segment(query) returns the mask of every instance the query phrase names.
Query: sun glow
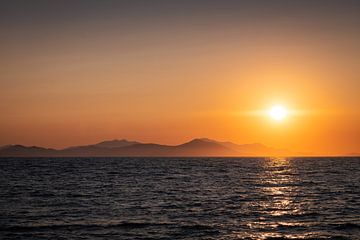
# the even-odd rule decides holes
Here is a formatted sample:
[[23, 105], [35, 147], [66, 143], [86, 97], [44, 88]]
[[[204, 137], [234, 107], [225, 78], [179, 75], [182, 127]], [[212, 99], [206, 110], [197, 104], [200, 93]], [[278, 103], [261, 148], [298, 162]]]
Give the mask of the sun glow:
[[288, 111], [284, 106], [278, 105], [274, 105], [276, 106], [273, 106], [269, 109], [268, 114], [271, 118], [277, 121], [281, 121], [285, 119], [288, 115]]

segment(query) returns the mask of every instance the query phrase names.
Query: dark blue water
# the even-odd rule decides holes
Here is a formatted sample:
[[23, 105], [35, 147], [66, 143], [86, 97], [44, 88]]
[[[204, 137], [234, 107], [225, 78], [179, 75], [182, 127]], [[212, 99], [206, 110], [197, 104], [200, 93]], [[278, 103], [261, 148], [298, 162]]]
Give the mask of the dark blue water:
[[0, 239], [288, 239], [360, 239], [360, 158], [296, 158], [292, 159], [276, 158], [47, 158], [24, 159], [9, 158], [0, 160]]

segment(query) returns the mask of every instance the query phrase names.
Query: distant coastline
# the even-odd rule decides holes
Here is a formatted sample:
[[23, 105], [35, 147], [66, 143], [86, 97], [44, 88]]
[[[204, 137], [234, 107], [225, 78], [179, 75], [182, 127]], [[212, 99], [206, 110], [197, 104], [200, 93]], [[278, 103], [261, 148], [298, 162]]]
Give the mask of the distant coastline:
[[165, 145], [153, 143], [143, 143], [135, 141], [129, 141], [124, 139], [120, 140], [114, 139], [116, 140], [105, 141], [90, 145], [78, 146], [74, 146], [62, 149], [47, 148], [36, 146], [10, 145], [4, 146], [0, 148], [0, 156], [5, 157], [80, 157], [125, 156], [150, 156], [158, 157], [187, 156], [191, 157], [200, 156], [204, 157], [225, 156], [229, 157], [244, 156], [292, 156], [298, 154], [289, 150], [272, 148], [259, 143], [245, 144], [237, 144], [230, 142], [223, 142], [205, 138], [197, 138], [188, 142], [177, 145]]
[[[0, 157], [255, 157], [278, 156], [286, 157], [297, 156], [319, 157], [319, 155], [297, 152], [285, 149], [278, 149], [266, 146], [260, 143], [244, 144], [238, 144], [230, 142], [224, 142], [206, 138], [197, 138], [188, 142], [177, 145], [165, 145], [153, 143], [144, 143], [136, 141], [129, 141], [125, 139], [105, 141], [90, 145], [76, 146], [69, 147], [62, 149], [47, 148], [36, 146], [12, 145], [8, 145], [0, 147]], [[360, 154], [352, 153], [351, 154], [335, 155], [336, 156], [359, 156]]]

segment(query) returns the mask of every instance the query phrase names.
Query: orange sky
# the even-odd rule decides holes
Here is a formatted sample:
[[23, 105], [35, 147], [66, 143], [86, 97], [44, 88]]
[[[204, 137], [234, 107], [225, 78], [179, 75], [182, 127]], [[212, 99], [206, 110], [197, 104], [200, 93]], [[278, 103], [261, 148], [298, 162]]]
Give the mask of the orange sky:
[[[153, 6], [145, 5], [106, 6], [91, 1], [91, 5], [80, 5], [67, 12], [67, 5], [60, 9], [53, 6], [31, 6], [27, 4], [2, 6], [6, 11], [0, 19], [2, 30], [0, 44], [0, 145], [11, 144], [37, 145], [58, 148], [73, 145], [88, 144], [107, 139], [122, 138], [139, 141], [177, 144], [195, 137], [205, 137], [242, 143], [260, 142], [270, 146], [317, 154], [342, 154], [360, 151], [360, 56], [359, 5], [352, 1], [339, 1], [325, 6], [308, 2], [297, 7], [278, 0], [274, 5], [260, 1], [256, 5], [246, 1], [242, 4], [231, 1], [216, 4], [212, 1], [204, 8], [186, 1], [182, 4], [161, 4], [155, 1]], [[300, 114], [291, 115], [281, 123], [273, 122], [268, 116], [254, 113], [268, 108], [277, 102]]]

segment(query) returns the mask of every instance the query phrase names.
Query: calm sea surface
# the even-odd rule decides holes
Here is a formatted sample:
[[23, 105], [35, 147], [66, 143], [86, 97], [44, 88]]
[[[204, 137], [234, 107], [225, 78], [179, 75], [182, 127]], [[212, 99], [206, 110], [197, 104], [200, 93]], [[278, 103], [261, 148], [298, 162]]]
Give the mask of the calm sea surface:
[[360, 239], [360, 158], [172, 158], [1, 158], [0, 163], [0, 239], [288, 239]]

